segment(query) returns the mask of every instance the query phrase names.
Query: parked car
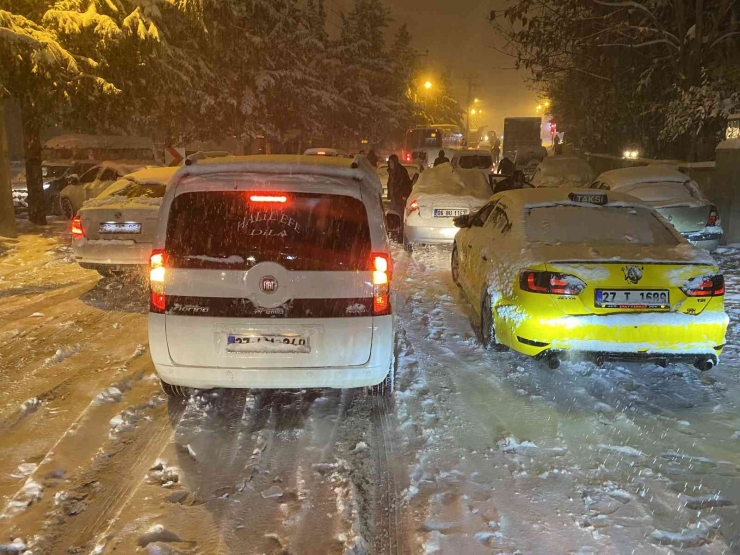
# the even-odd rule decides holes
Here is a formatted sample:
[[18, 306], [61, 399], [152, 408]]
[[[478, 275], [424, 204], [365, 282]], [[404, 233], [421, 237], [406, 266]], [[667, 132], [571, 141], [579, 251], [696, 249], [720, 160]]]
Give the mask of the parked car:
[[537, 166], [530, 181], [536, 188], [547, 187], [581, 188], [590, 186], [595, 176], [595, 172], [587, 161], [576, 157], [562, 156], [548, 156], [541, 161]]
[[711, 252], [716, 250], [723, 235], [723, 231], [718, 210], [700, 191], [698, 185], [686, 175], [669, 166], [659, 165], [651, 165], [611, 170], [603, 173], [597, 177], [592, 186], [597, 189], [618, 191], [638, 198], [652, 206], [665, 218], [687, 239], [693, 244]]
[[455, 220], [460, 229], [452, 251], [452, 277], [471, 304], [484, 346], [498, 350], [508, 348], [547, 361], [553, 370], [563, 358], [653, 360], [663, 364], [670, 360], [688, 361], [703, 371], [716, 365], [725, 343], [728, 318], [724, 308], [725, 281], [712, 257], [691, 245], [651, 207], [621, 192], [558, 188], [513, 190], [497, 194], [476, 213]]
[[97, 270], [104, 277], [118, 272], [137, 271], [148, 267], [160, 206], [168, 184], [178, 167], [161, 167], [141, 170], [125, 176], [112, 184], [96, 198], [86, 201], [72, 221], [73, 250], [76, 261], [84, 268]]
[[348, 158], [349, 156], [347, 152], [343, 150], [334, 148], [309, 148], [304, 152], [304, 156], [318, 156], [337, 157], [341, 157]]
[[405, 250], [412, 251], [415, 244], [451, 244], [458, 230], [453, 221], [455, 217], [474, 212], [484, 204], [492, 193], [489, 182], [478, 169], [458, 169], [454, 172], [451, 164], [442, 164], [434, 168], [427, 169], [423, 172], [414, 186], [406, 204], [403, 232], [403, 243]]
[[494, 171], [494, 164], [492, 155], [490, 151], [482, 150], [463, 150], [455, 153], [451, 161], [452, 168], [471, 169], [478, 169], [482, 171], [487, 180]]
[[69, 178], [74, 175], [80, 176], [96, 165], [95, 161], [61, 160], [47, 160], [42, 163], [42, 173], [44, 194], [47, 206], [47, 212], [56, 215], [62, 215], [60, 196], [61, 191], [69, 184]]
[[69, 184], [60, 192], [60, 207], [62, 215], [69, 220], [73, 218], [86, 200], [94, 198], [123, 176], [144, 168], [146, 163], [140, 162], [108, 161], [94, 166], [80, 176], [73, 174], [68, 177]]
[[149, 345], [155, 367], [167, 395], [183, 395], [185, 388], [367, 388], [378, 394], [392, 393], [394, 378], [394, 319], [390, 287], [391, 269], [390, 247], [383, 222], [380, 184], [375, 170], [363, 156], [351, 159], [286, 156], [252, 156], [200, 160], [176, 173], [162, 203], [151, 260], [150, 283]]

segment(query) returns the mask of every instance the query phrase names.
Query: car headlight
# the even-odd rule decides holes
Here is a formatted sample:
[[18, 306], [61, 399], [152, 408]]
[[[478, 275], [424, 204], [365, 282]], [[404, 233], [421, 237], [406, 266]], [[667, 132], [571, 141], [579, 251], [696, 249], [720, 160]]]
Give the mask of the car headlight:
[[46, 190], [48, 190], [50, 188], [51, 184], [47, 182], [46, 181], [43, 185], [43, 189]]

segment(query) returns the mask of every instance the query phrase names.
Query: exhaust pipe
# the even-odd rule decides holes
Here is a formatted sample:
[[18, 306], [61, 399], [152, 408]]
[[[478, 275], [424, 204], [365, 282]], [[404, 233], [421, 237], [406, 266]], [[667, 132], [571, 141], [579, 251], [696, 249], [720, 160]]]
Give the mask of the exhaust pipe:
[[696, 360], [694, 367], [703, 372], [709, 371], [713, 369], [715, 365], [714, 359], [710, 357], [701, 357]]

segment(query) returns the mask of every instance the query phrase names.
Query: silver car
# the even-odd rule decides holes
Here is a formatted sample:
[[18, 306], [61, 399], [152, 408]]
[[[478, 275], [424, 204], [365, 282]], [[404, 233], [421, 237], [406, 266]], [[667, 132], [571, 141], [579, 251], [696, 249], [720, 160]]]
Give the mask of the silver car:
[[593, 188], [618, 191], [635, 197], [651, 205], [685, 237], [695, 245], [711, 252], [715, 251], [723, 234], [718, 210], [701, 192], [696, 183], [686, 175], [669, 166], [651, 165], [618, 169], [605, 172], [598, 176], [592, 185]]

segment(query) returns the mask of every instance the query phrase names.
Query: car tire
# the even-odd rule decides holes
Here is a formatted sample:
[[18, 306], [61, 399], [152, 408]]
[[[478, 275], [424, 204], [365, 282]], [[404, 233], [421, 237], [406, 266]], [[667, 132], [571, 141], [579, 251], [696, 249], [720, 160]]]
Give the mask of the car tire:
[[403, 247], [406, 252], [413, 252], [413, 243], [410, 242], [407, 238], [404, 231], [403, 236]]
[[185, 398], [189, 396], [188, 389], [181, 386], [173, 385], [166, 382], [160, 379], [161, 388], [166, 395], [170, 398]]
[[50, 200], [50, 210], [51, 214], [55, 216], [59, 216], [63, 215], [60, 201], [60, 197], [57, 193], [56, 195], [52, 196]]
[[453, 245], [451, 260], [451, 273], [452, 279], [456, 286], [460, 287], [459, 276], [459, 255], [456, 241]]
[[378, 397], [392, 398], [395, 386], [395, 379], [396, 369], [395, 361], [393, 361], [385, 378], [378, 384], [370, 387], [369, 390], [370, 395]]
[[60, 207], [61, 213], [64, 217], [64, 218], [68, 220], [72, 220], [75, 214], [73, 206], [70, 200], [63, 196], [60, 200]]
[[497, 342], [496, 337], [494, 320], [492, 310], [490, 295], [486, 290], [481, 304], [480, 337], [481, 344], [487, 349], [499, 352], [507, 350], [505, 346]]

